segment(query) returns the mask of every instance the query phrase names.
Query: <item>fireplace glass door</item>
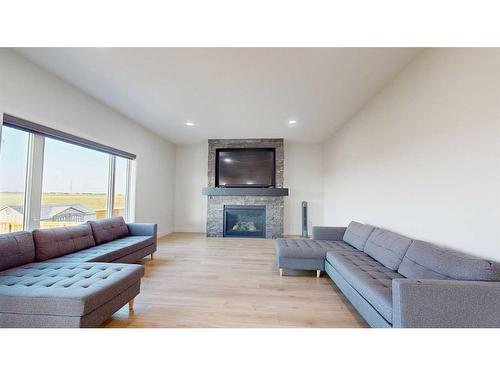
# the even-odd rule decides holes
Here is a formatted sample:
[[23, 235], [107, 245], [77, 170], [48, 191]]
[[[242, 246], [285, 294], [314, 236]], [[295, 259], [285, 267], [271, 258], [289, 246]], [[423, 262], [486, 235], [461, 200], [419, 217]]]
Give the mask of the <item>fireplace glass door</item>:
[[224, 208], [224, 237], [251, 237], [266, 238], [266, 211], [265, 206], [232, 205], [230, 206], [226, 205]]

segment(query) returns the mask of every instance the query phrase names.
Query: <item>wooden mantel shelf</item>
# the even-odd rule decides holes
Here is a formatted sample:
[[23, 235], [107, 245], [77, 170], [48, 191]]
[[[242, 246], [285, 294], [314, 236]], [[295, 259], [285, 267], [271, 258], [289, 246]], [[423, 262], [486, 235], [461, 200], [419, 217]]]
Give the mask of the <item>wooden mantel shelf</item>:
[[288, 196], [288, 188], [248, 188], [244, 187], [240, 188], [221, 188], [205, 187], [201, 189], [203, 195], [212, 196]]

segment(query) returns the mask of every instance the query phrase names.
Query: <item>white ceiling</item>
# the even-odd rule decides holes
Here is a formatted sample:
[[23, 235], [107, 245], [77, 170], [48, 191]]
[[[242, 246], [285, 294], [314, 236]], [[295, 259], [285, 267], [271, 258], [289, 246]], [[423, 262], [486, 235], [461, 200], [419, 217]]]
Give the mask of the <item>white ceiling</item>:
[[[17, 52], [94, 97], [174, 143], [190, 143], [213, 138], [280, 137], [296, 141], [322, 141], [352, 116], [418, 53], [420, 49], [406, 48], [18, 48]], [[295, 127], [290, 127], [288, 120], [297, 120]], [[195, 127], [184, 126], [187, 121], [195, 122]]]

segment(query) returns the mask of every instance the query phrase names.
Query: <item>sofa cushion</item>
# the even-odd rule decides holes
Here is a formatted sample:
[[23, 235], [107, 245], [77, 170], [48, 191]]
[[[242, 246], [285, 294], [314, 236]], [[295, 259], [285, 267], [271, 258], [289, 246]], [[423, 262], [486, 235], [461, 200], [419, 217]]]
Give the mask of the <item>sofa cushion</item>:
[[115, 240], [129, 235], [129, 230], [127, 225], [122, 217], [114, 217], [110, 218], [96, 221], [89, 221], [95, 240], [96, 244], [101, 244]]
[[352, 221], [347, 228], [344, 235], [343, 240], [357, 249], [363, 251], [365, 245], [368, 238], [375, 228], [371, 225], [367, 225]]
[[411, 239], [387, 230], [376, 228], [372, 232], [367, 241], [364, 248], [364, 252], [385, 266], [393, 270], [397, 270], [402, 261], [402, 260], [412, 241]]
[[500, 264], [446, 248], [437, 246], [423, 241], [414, 240], [410, 246], [398, 270], [398, 272], [408, 278], [427, 279], [446, 279], [486, 281], [500, 281]]
[[13, 232], [15, 233], [0, 234], [0, 271], [33, 262], [35, 259], [35, 249], [32, 234], [28, 232]]
[[60, 257], [48, 260], [47, 262], [60, 262], [64, 263], [73, 262], [77, 263], [88, 262], [112, 262], [154, 244], [154, 238], [150, 236], [128, 236], [123, 238], [99, 245], [80, 251]]
[[74, 264], [68, 264], [43, 262], [29, 264], [8, 270], [0, 272], [0, 313], [33, 314], [50, 314], [62, 316], [83, 316], [91, 312], [139, 281], [144, 273], [144, 267], [140, 265], [94, 263]]
[[276, 246], [277, 256], [281, 257], [290, 258], [317, 259], [324, 259], [327, 251], [342, 250], [357, 250], [348, 244], [342, 241], [313, 240], [309, 239], [276, 239]]
[[35, 246], [36, 259], [39, 261], [43, 261], [68, 254], [84, 249], [95, 246], [94, 238], [89, 223], [76, 226], [45, 229], [38, 229], [33, 231], [33, 235]]
[[327, 261], [352, 287], [390, 323], [392, 323], [392, 280], [398, 278], [403, 278], [400, 274], [382, 265], [364, 253], [359, 251], [354, 251], [350, 252], [327, 252]]

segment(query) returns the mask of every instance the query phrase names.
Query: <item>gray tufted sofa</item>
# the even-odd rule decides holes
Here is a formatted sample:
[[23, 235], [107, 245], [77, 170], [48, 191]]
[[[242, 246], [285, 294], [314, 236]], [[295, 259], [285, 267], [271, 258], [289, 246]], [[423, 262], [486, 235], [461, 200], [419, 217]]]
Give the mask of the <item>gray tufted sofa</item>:
[[325, 271], [371, 327], [500, 327], [500, 264], [421, 241], [411, 239], [389, 231], [351, 221], [348, 227], [313, 227], [313, 239], [283, 240], [276, 240], [276, 259], [281, 275], [286, 268], [311, 270]]
[[142, 265], [130, 264], [156, 251], [157, 231], [155, 224], [125, 224], [123, 218], [113, 218], [87, 223], [79, 226], [37, 230], [31, 232], [19, 232], [0, 235], [0, 327], [97, 327], [128, 302], [132, 308], [134, 297], [140, 293], [140, 281], [145, 272]]

